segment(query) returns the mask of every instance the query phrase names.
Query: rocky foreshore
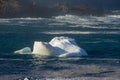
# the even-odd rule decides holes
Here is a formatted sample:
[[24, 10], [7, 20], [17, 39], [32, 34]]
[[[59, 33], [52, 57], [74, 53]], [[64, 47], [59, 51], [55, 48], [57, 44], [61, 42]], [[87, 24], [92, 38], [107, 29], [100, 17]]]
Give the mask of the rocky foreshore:
[[49, 59], [40, 59], [34, 58], [36, 59], [22, 60], [16, 59], [12, 59], [6, 60], [8, 59], [0, 60], [0, 61], [2, 64], [0, 66], [0, 80], [64, 80], [62, 79], [67, 80], [119, 80], [120, 76], [120, 68], [119, 70], [120, 64], [119, 65], [120, 59], [108, 59], [90, 58], [62, 58], [58, 59], [53, 58]]

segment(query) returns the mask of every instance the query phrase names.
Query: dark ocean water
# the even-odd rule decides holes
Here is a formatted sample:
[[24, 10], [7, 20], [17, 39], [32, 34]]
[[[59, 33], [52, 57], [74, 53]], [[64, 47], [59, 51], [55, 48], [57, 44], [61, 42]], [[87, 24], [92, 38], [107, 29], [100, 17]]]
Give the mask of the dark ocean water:
[[[70, 37], [75, 39], [79, 46], [87, 51], [88, 55], [86, 58], [100, 58], [115, 59], [119, 59], [120, 57], [120, 15], [107, 15], [102, 17], [88, 16], [80, 16], [66, 15], [64, 16], [58, 16], [51, 18], [20, 18], [4, 19], [0, 19], [0, 64], [5, 64], [0, 66], [1, 67], [0, 71], [1, 71], [0, 75], [7, 74], [14, 74], [10, 72], [12, 71], [15, 72], [17, 71], [22, 73], [22, 69], [24, 73], [23, 65], [33, 64], [31, 62], [32, 58], [33, 60], [37, 57], [34, 57], [34, 55], [28, 55], [14, 54], [13, 52], [16, 50], [26, 47], [31, 47], [32, 49], [34, 41], [44, 41], [48, 42], [53, 38], [57, 36], [65, 36]], [[12, 66], [14, 63], [14, 66], [15, 70], [11, 69], [11, 67], [9, 67], [5, 72], [4, 66]], [[17, 70], [19, 64], [20, 65], [22, 66], [19, 66], [19, 70]], [[22, 61], [18, 61], [16, 60], [20, 60], [23, 59]], [[14, 60], [14, 62], [11, 62], [11, 60]], [[31, 61], [26, 61], [29, 60]]]

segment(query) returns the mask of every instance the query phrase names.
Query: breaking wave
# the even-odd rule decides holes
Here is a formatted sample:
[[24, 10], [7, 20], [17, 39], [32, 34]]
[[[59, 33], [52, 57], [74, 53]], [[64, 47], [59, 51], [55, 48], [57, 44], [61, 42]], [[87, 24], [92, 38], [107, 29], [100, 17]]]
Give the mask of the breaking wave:
[[35, 18], [28, 17], [24, 18], [5, 18], [7, 19], [1, 18], [0, 21], [5, 21], [10, 20], [8, 21], [15, 20], [40, 20], [45, 18]]
[[[100, 17], [92, 16], [80, 16], [65, 14], [67, 15], [53, 17], [51, 18], [29, 18], [31, 17], [23, 18], [12, 18], [4, 19], [0, 19], [0, 24], [2, 24], [6, 25], [9, 24], [10, 25], [14, 24], [19, 25], [24, 25], [22, 24], [27, 25], [29, 24], [27, 23], [39, 23], [41, 22], [48, 26], [62, 26], [69, 25], [69, 27], [90, 27], [97, 28], [96, 26], [99, 24], [120, 24], [119, 19], [120, 19], [120, 15], [108, 15]], [[7, 23], [7, 24], [5, 24], [3, 23]]]
[[120, 18], [120, 15], [108, 15], [108, 17], [115, 18]]
[[[95, 16], [80, 16], [65, 14], [67, 15], [55, 16], [51, 18], [29, 18], [31, 17], [23, 18], [16, 18], [4, 19], [0, 19], [0, 25], [16, 25], [16, 27], [20, 27], [22, 26], [27, 27], [31, 26], [29, 27], [35, 27], [33, 28], [37, 27], [39, 28], [42, 27], [49, 27], [49, 31], [45, 30], [45, 29], [41, 31], [41, 30], [36, 33], [52, 34], [119, 34], [120, 32], [120, 26], [119, 28], [120, 22], [120, 15], [108, 15], [99, 17]], [[69, 31], [65, 31], [64, 28], [65, 28], [68, 27], [69, 29], [72, 28], [77, 29], [74, 31], [75, 30]], [[13, 33], [15, 31], [9, 31], [9, 33]], [[53, 28], [57, 28], [57, 30], [53, 30]], [[1, 31], [0, 33], [2, 33], [5, 31]], [[61, 28], [63, 29], [60, 29]], [[21, 32], [22, 34], [22, 31]]]

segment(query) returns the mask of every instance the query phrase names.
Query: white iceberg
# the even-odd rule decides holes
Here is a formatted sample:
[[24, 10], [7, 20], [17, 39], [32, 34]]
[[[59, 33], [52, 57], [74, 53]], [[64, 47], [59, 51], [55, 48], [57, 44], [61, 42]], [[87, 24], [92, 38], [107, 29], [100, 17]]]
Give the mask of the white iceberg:
[[54, 47], [57, 47], [65, 51], [67, 52], [65, 53], [61, 53], [63, 54], [59, 55], [59, 57], [68, 56], [87, 56], [87, 55], [86, 51], [79, 47], [75, 41], [74, 39], [66, 37], [56, 37], [52, 39], [49, 43], [50, 44]]
[[74, 57], [83, 56], [87, 56], [87, 52], [83, 49], [78, 46], [74, 39], [66, 37], [57, 37], [53, 38], [50, 42], [46, 42], [36, 41], [34, 42], [33, 51], [32, 53], [31, 50], [29, 47], [24, 48], [20, 50], [15, 51], [15, 53], [24, 54], [28, 54], [28, 53], [41, 55], [42, 56], [47, 56], [62, 57]]
[[46, 42], [36, 41], [35, 40], [33, 48], [33, 52], [31, 53], [36, 54], [38, 54], [44, 56], [57, 56], [63, 53], [65, 53], [65, 51], [59, 48], [55, 47], [54, 47], [50, 44]]

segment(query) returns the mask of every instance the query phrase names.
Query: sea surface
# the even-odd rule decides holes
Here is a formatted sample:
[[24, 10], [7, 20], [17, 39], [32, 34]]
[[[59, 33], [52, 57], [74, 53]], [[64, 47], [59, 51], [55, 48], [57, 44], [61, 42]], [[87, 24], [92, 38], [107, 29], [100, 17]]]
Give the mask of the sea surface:
[[[28, 55], [14, 54], [14, 51], [22, 48], [27, 47], [33, 48], [33, 45], [34, 41], [40, 41], [49, 42], [52, 38], [62, 36], [66, 36], [72, 38], [74, 38], [79, 46], [87, 51], [88, 55], [87, 57], [82, 57], [78, 59], [78, 58], [71, 58], [71, 61], [75, 59], [76, 63], [75, 65], [78, 64], [76, 60], [77, 59], [78, 61], [82, 59], [83, 60], [85, 60], [85, 63], [90, 65], [91, 62], [88, 62], [94, 59], [94, 61], [98, 60], [98, 63], [105, 64], [113, 64], [109, 62], [116, 60], [119, 61], [116, 63], [119, 63], [120, 55], [120, 16], [119, 14], [115, 15], [106, 15], [101, 17], [93, 16], [78, 16], [66, 14], [67, 15], [58, 16], [54, 16], [51, 18], [29, 18], [31, 17], [23, 18], [16, 18], [0, 19], [0, 76], [0, 80], [2, 80], [3, 76], [5, 76], [3, 80], [7, 80], [6, 76], [8, 79], [10, 74], [11, 75], [24, 75], [21, 77], [22, 76], [17, 77], [13, 76], [11, 78], [10, 76], [11, 80], [25, 79], [25, 74], [27, 78], [28, 77], [34, 76], [30, 79], [32, 80], [32, 78], [38, 78], [34, 75], [27, 75], [26, 71], [27, 72], [33, 70], [34, 73], [34, 68], [37, 70], [36, 68], [42, 69], [43, 71], [51, 68], [54, 70], [54, 68], [52, 67], [43, 67], [43, 63], [44, 64], [48, 62], [53, 61], [53, 63], [59, 63], [59, 61], [63, 60], [63, 59], [60, 59], [54, 58], [54, 61], [52, 58], [48, 59], [39, 59], [39, 56], [35, 55]], [[42, 76], [42, 78], [47, 77], [52, 77], [50, 76]], [[64, 59], [64, 62], [68, 60], [68, 58]], [[97, 62], [94, 62], [96, 63], [92, 63], [96, 66]], [[59, 68], [55, 68], [55, 70], [59, 70]], [[93, 73], [92, 77], [96, 77]], [[100, 59], [103, 62], [99, 62]], [[91, 75], [90, 75], [86, 77], [91, 77]], [[37, 76], [37, 72], [39, 74], [36, 70], [36, 74]], [[59, 77], [63, 77], [58, 75], [57, 75]], [[40, 75], [39, 78], [41, 78]], [[52, 78], [54, 78], [53, 75]], [[12, 78], [15, 77], [15, 79]], [[47, 72], [46, 75], [48, 74]], [[85, 79], [80, 79], [83, 80]]]

